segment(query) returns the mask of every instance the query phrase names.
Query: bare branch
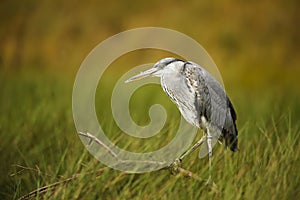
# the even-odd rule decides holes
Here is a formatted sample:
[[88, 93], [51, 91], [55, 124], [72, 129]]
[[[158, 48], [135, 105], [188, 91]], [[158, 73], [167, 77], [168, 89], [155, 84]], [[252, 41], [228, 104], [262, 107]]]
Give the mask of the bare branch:
[[[47, 192], [55, 190], [59, 185], [68, 184], [68, 183], [82, 175], [84, 175], [96, 173], [96, 176], [98, 176], [107, 168], [108, 170], [108, 167], [104, 167], [96, 171], [92, 171], [84, 173], [77, 173], [66, 179], [58, 181], [54, 183], [37, 189], [19, 198], [19, 200], [24, 200], [35, 197], [39, 194], [44, 194]], [[168, 164], [168, 166], [162, 169], [172, 169], [172, 164], [164, 162], [155, 161], [135, 160], [124, 160], [118, 157], [118, 155], [109, 147], [92, 134], [88, 133], [79, 132], [78, 135], [91, 139], [90, 143], [94, 141], [95, 142], [99, 145], [106, 149], [108, 153], [118, 161], [117, 165], [127, 163], [125, 164], [136, 163], [151, 164], [164, 165]], [[200, 181], [204, 181], [204, 180], [188, 170], [185, 169], [178, 166], [177, 170], [175, 170], [179, 172], [176, 172], [182, 174], [185, 176], [193, 178], [195, 180]], [[35, 168], [26, 167], [18, 165], [14, 165], [21, 168], [21, 170], [13, 174], [10, 176], [14, 176], [20, 173], [25, 170], [31, 170], [36, 172], [41, 173], [40, 169], [36, 166], [36, 168]]]
[[115, 152], [114, 152], [105, 144], [96, 137], [93, 135], [89, 133], [78, 132], [79, 135], [82, 136], [86, 137], [90, 139], [92, 140], [90, 141], [94, 141], [98, 144], [105, 148], [112, 156], [118, 160], [119, 160], [119, 159]]
[[[52, 184], [44, 186], [33, 191], [19, 198], [18, 200], [26, 200], [35, 197], [39, 194], [45, 194], [45, 193], [53, 190], [60, 185], [65, 184], [66, 184], [82, 175], [85, 175], [95, 173], [95, 171], [91, 171], [93, 172], [83, 173], [79, 173], [75, 174], [68, 178], [63, 180], [58, 181]], [[96, 171], [98, 177], [107, 167], [103, 167], [105, 168], [101, 168]]]
[[22, 169], [14, 173], [10, 174], [10, 176], [14, 176], [19, 174], [26, 170], [33, 171], [37, 172], [37, 173], [45, 175], [50, 177], [52, 176], [46, 173], [42, 172], [41, 172], [37, 165], [35, 167], [37, 168], [26, 167], [21, 165], [15, 164], [14, 164], [11, 166], [20, 168]]

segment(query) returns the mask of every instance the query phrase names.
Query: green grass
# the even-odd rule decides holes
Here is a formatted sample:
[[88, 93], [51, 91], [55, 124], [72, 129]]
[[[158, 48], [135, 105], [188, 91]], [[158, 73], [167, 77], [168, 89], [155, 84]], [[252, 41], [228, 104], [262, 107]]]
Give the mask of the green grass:
[[[293, 199], [300, 194], [300, 161], [299, 128], [300, 107], [297, 92], [270, 87], [266, 85], [259, 89], [239, 87], [228, 87], [229, 94], [234, 102], [238, 115], [239, 141], [240, 151], [236, 153], [224, 151], [223, 146], [219, 145], [214, 146], [213, 165], [213, 177], [216, 187], [208, 186], [196, 179], [179, 174], [175, 176], [164, 170], [140, 174], [128, 174], [105, 167], [90, 155], [79, 140], [73, 122], [71, 104], [72, 86], [73, 82], [72, 78], [65, 78], [49, 73], [19, 73], [11, 74], [2, 72], [0, 82], [1, 87], [0, 110], [1, 163], [0, 168], [1, 177], [0, 182], [0, 199], [16, 199], [38, 188], [66, 180], [71, 176], [72, 180], [57, 185], [44, 194], [39, 193], [32, 199], [200, 199]], [[121, 140], [121, 146], [126, 147], [133, 143], [146, 149], [153, 149], [158, 148], [165, 144], [174, 136], [172, 132], [177, 125], [179, 114], [175, 107], [161, 91], [159, 87], [152, 87], [139, 91], [134, 102], [138, 108], [142, 108], [144, 101], [149, 107], [153, 102], [149, 101], [148, 97], [153, 95], [165, 106], [170, 117], [162, 133], [149, 141], [137, 140], [123, 136], [112, 120], [109, 108], [109, 86], [105, 94], [96, 94], [98, 98], [108, 105], [106, 109], [97, 102], [98, 117], [102, 120], [101, 124], [106, 131], [111, 132], [110, 138], [114, 141]], [[207, 159], [198, 159], [196, 151], [183, 162], [183, 168], [191, 171], [197, 176], [205, 179], [208, 175], [208, 166]], [[132, 114], [142, 123], [146, 123], [148, 119], [147, 109], [136, 109], [132, 108]], [[112, 84], [108, 80], [106, 85]]]

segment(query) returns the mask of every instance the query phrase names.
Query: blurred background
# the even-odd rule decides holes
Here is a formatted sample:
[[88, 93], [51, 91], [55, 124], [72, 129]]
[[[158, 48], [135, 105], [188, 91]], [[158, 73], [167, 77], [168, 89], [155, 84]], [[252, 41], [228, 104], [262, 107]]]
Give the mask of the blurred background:
[[[283, 113], [291, 115], [291, 124], [299, 124], [300, 109], [299, 96], [300, 51], [299, 0], [258, 0], [244, 1], [240, 0], [218, 1], [164, 1], [154, 0], [145, 2], [136, 0], [128, 1], [91, 1], [65, 0], [42, 1], [34, 0], [23, 1], [11, 0], [1, 0], [0, 5], [0, 124], [1, 148], [0, 152], [2, 163], [0, 168], [1, 178], [1, 196], [5, 198], [18, 197], [42, 185], [53, 182], [54, 179], [40, 178], [35, 173], [18, 176], [12, 176], [18, 169], [15, 165], [37, 167], [56, 177], [62, 174], [67, 176], [79, 169], [73, 166], [70, 172], [64, 160], [69, 153], [74, 151], [74, 146], [84, 151], [76, 136], [72, 118], [71, 105], [72, 87], [74, 79], [82, 61], [93, 48], [102, 41], [122, 31], [134, 28], [151, 26], [169, 28], [183, 33], [193, 38], [205, 48], [218, 66], [227, 90], [237, 110], [239, 128], [249, 124], [269, 123], [272, 117], [279, 118]], [[170, 54], [160, 50], [149, 50], [131, 52], [121, 57], [113, 63], [103, 80], [113, 84], [126, 70], [139, 64], [154, 62]], [[100, 101], [109, 103], [109, 91], [102, 96], [99, 94]], [[99, 104], [99, 112], [105, 113], [106, 119], [112, 115]], [[256, 126], [254, 133], [244, 134], [244, 139], [248, 139], [259, 130]], [[108, 83], [110, 89], [114, 86]], [[100, 119], [105, 118], [99, 114]], [[75, 163], [79, 161], [73, 158]]]
[[[223, 77], [226, 88], [232, 98], [237, 98], [237, 103], [244, 97], [249, 100], [259, 100], [263, 106], [263, 99], [269, 98], [278, 100], [288, 96], [285, 100], [286, 108], [289, 107], [287, 101], [291, 100], [299, 92], [298, 76], [300, 71], [299, 50], [300, 46], [299, 35], [300, 29], [298, 25], [299, 17], [299, 2], [295, 0], [281, 1], [243, 1], [231, 0], [226, 2], [218, 1], [209, 2], [197, 1], [184, 2], [180, 1], [153, 1], [145, 3], [138, 1], [91, 1], [84, 3], [77, 1], [39, 1], [31, 0], [26, 2], [12, 1], [1, 1], [0, 14], [0, 71], [3, 77], [12, 78], [23, 77], [27, 74], [54, 80], [63, 82], [65, 84], [72, 85], [77, 71], [81, 63], [90, 51], [98, 44], [109, 37], [126, 30], [139, 27], [154, 26], [169, 28], [179, 31], [193, 38], [205, 48], [217, 65]], [[131, 68], [139, 64], [152, 63], [171, 54], [164, 52], [150, 49], [135, 51], [122, 56], [114, 62], [106, 72], [105, 78], [113, 80], [112, 85], [124, 73]], [[269, 92], [273, 92], [270, 98]], [[8, 84], [3, 81], [2, 85]]]
[[234, 67], [238, 70], [244, 70], [248, 73], [262, 68], [277, 69], [287, 71], [295, 70], [298, 66], [299, 44], [299, 4], [297, 0], [279, 1], [243, 1], [231, 0], [226, 2], [218, 1], [209, 2], [197, 1], [184, 2], [180, 1], [158, 1], [154, 0], [147, 3], [136, 1], [115, 1], [111, 2], [101, 1], [89, 1], [85, 3], [78, 1], [39, 1], [31, 0], [26, 2], [12, 1], [1, 1], [1, 44], [1, 68], [15, 70], [25, 68], [41, 69], [46, 68], [53, 68], [61, 72], [75, 72], [87, 53], [100, 42], [113, 35], [131, 28], [150, 26], [158, 26], [173, 29], [184, 33], [195, 39], [207, 49], [219, 67], [224, 68]]

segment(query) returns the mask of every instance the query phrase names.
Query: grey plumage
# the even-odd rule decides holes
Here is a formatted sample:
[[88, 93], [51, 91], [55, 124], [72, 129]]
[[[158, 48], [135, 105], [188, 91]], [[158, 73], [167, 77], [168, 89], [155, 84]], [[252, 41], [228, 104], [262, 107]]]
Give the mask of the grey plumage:
[[204, 116], [208, 122], [220, 130], [222, 134], [220, 140], [225, 139], [225, 144], [233, 151], [237, 151], [237, 137], [238, 133], [236, 127], [236, 114], [231, 102], [224, 90], [217, 80], [212, 75], [195, 63], [191, 62], [187, 62], [173, 58], [166, 58], [155, 64], [154, 67], [161, 68], [171, 65], [170, 69], [161, 74], [161, 84], [164, 91], [177, 106], [185, 119], [190, 123], [199, 128], [206, 129], [201, 122], [201, 116]]
[[[161, 78], [161, 85], [164, 91], [177, 106], [185, 120], [195, 126], [204, 130], [207, 134], [206, 138], [208, 143], [209, 157], [210, 159], [212, 153], [211, 146], [213, 138], [221, 141], [225, 140], [225, 145], [230, 147], [231, 151], [238, 151], [238, 138], [237, 140], [238, 132], [236, 126], [236, 113], [231, 102], [220, 83], [208, 72], [197, 64], [189, 61], [185, 61], [175, 58], [164, 58], [156, 63], [154, 67], [133, 77], [125, 82], [128, 82], [149, 76], [156, 76]], [[197, 142], [188, 153], [192, 151], [202, 143], [202, 140]], [[178, 159], [180, 162], [187, 153], [186, 153]]]

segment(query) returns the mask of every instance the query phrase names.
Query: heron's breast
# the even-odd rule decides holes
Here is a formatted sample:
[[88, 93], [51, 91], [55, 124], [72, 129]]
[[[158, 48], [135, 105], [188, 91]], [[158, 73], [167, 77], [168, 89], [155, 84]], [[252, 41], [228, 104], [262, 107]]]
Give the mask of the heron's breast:
[[187, 84], [186, 78], [180, 74], [177, 73], [173, 71], [169, 71], [168, 73], [164, 73], [162, 77], [161, 78], [161, 83], [162, 87], [165, 92], [169, 97], [177, 106], [182, 115], [185, 119], [188, 122], [193, 125], [197, 127], [199, 127], [199, 120], [200, 116], [196, 116], [198, 115], [198, 113], [196, 109], [194, 101], [195, 101], [195, 93]]

